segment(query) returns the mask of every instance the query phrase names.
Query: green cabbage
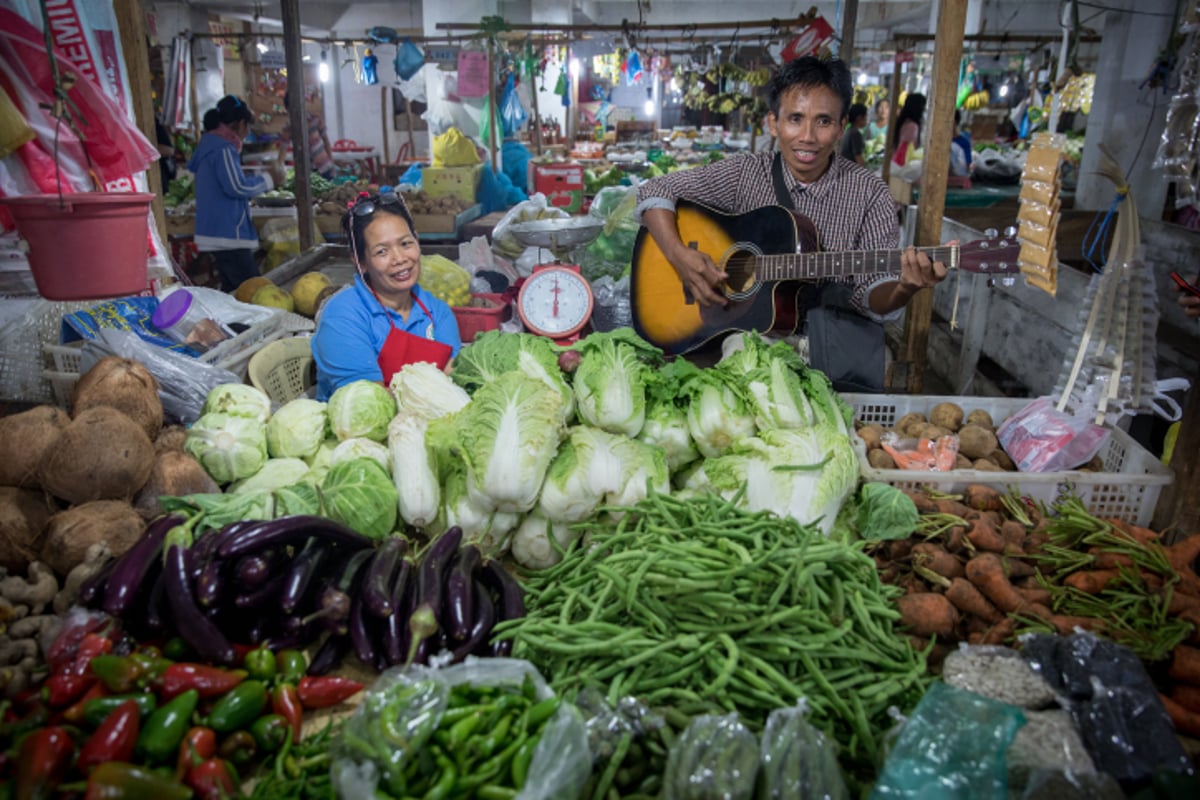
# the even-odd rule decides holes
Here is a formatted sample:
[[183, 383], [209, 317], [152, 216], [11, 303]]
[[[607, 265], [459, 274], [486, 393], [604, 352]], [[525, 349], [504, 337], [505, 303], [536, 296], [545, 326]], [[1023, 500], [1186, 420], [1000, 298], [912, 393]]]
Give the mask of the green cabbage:
[[240, 383], [228, 383], [215, 386], [207, 396], [201, 414], [220, 413], [253, 418], [264, 424], [269, 419], [271, 412], [271, 401], [267, 395], [255, 387]]
[[238, 479], [250, 477], [259, 471], [267, 461], [268, 453], [267, 441], [262, 423], [255, 418], [218, 413], [204, 414], [188, 430], [183, 449], [195, 458], [218, 484], [226, 484]]
[[320, 497], [314, 485], [306, 482], [301, 482], [274, 490], [275, 508], [275, 517], [301, 515], [321, 515]]
[[340, 442], [333, 449], [329, 457], [329, 467], [345, 461], [364, 457], [374, 459], [391, 475], [392, 456], [387, 446], [364, 437], [355, 437]]
[[473, 394], [479, 388], [509, 371], [519, 371], [530, 378], [540, 381], [563, 396], [563, 419], [569, 419], [574, 410], [575, 398], [558, 364], [558, 354], [553, 344], [543, 337], [525, 333], [511, 333], [495, 330], [480, 333], [473, 342], [463, 347], [456, 359], [451, 377], [457, 384]]
[[279, 458], [268, 460], [261, 469], [252, 476], [236, 481], [225, 490], [229, 493], [243, 493], [263, 490], [270, 491], [293, 484], [303, 479], [309, 470], [309, 466], [304, 460], [296, 458]]
[[306, 398], [298, 398], [289, 402], [279, 409], [269, 420], [266, 427], [267, 445], [271, 456], [275, 458], [292, 457], [307, 459], [315, 455], [326, 438], [328, 427], [327, 408], [325, 403]]
[[359, 458], [330, 467], [320, 488], [320, 493], [327, 516], [371, 538], [382, 539], [395, 529], [398, 516], [398, 496], [391, 478], [379, 464], [370, 458]]
[[339, 440], [362, 437], [378, 442], [386, 442], [388, 425], [396, 413], [396, 403], [391, 393], [380, 384], [367, 380], [359, 380], [344, 385], [335, 390], [329, 399], [327, 411], [331, 430]]
[[628, 328], [605, 333], [593, 333], [575, 346], [583, 357], [572, 378], [580, 417], [587, 424], [611, 432], [633, 437], [639, 433], [644, 424], [646, 411], [646, 389], [652, 374], [650, 364], [659, 362], [661, 352], [642, 340]]

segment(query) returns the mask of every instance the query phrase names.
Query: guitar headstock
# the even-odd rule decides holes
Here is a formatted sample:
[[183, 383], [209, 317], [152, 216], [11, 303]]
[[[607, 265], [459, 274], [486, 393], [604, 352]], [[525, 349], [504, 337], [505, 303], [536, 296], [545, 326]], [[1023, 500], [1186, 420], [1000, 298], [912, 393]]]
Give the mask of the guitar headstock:
[[1008, 228], [1001, 232], [991, 229], [985, 232], [985, 238], [960, 246], [959, 251], [959, 268], [969, 272], [989, 274], [1014, 274], [1019, 272], [1018, 260], [1021, 244], [1017, 237], [1015, 228]]

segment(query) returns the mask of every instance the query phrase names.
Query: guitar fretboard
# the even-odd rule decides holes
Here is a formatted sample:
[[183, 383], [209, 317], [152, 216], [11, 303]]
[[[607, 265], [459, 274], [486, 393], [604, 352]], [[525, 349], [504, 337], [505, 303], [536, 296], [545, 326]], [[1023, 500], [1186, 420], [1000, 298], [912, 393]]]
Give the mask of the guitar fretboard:
[[[873, 250], [869, 251], [856, 251], [793, 253], [755, 256], [755, 275], [759, 280], [776, 281], [807, 279], [835, 278], [853, 275], [899, 272], [902, 250]], [[920, 248], [932, 261], [945, 263], [948, 269], [957, 269], [959, 262], [959, 246], [941, 246]]]

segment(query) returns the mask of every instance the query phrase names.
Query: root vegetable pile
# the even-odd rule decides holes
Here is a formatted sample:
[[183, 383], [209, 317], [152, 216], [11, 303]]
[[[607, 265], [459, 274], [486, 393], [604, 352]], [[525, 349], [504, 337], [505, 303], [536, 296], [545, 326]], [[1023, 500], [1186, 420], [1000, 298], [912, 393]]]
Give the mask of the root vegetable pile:
[[852, 760], [876, 755], [889, 704], [906, 708], [923, 692], [924, 657], [891, 629], [899, 615], [892, 605], [893, 591], [881, 584], [873, 562], [859, 548], [824, 538], [816, 529], [766, 513], [743, 512], [718, 497], [706, 495], [683, 500], [655, 494], [637, 505], [615, 526], [588, 526], [584, 545], [571, 548], [557, 566], [527, 576], [528, 615], [522, 620], [497, 626], [497, 639], [514, 639], [514, 655], [531, 660], [567, 697], [588, 686], [605, 692], [611, 704], [628, 695], [654, 706], [670, 705], [688, 714], [737, 711], [753, 726], [761, 726], [769, 711], [806, 700], [815, 724], [830, 730]]

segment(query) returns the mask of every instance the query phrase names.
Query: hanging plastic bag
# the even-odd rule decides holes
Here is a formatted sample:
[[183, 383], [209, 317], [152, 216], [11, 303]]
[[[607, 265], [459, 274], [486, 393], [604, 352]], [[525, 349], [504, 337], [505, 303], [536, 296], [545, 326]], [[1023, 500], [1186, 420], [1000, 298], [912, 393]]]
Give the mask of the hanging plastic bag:
[[1109, 435], [1109, 430], [1090, 422], [1087, 418], [1060, 411], [1049, 397], [1039, 397], [1006, 420], [997, 431], [999, 442], [1022, 472], [1050, 472], [1072, 469], [1088, 462], [1099, 452]]
[[507, 79], [501, 102], [501, 118], [503, 123], [504, 137], [515, 136], [519, 129], [526, 124], [529, 118], [528, 114], [521, 102], [515, 86], [515, 77], [510, 73]]
[[478, 152], [473, 141], [459, 129], [454, 127], [434, 138], [432, 150], [432, 167], [472, 166], [480, 163]]
[[361, 74], [362, 82], [367, 85], [374, 85], [378, 83], [377, 66], [378, 68], [378, 58], [375, 56], [370, 48], [366, 48], [361, 63]]
[[398, 47], [393, 63], [395, 71], [400, 80], [407, 81], [417, 74], [425, 63], [424, 54], [410, 39], [405, 38]]

